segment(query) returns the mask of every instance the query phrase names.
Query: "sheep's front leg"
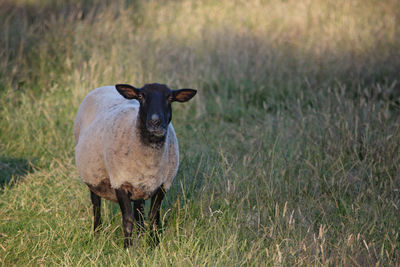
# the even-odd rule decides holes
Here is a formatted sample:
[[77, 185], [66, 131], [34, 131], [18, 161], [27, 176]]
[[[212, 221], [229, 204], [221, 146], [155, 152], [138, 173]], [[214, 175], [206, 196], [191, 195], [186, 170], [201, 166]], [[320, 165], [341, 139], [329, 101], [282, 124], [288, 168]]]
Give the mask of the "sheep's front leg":
[[165, 195], [165, 192], [163, 188], [159, 187], [154, 195], [151, 200], [151, 204], [150, 213], [149, 218], [150, 216], [150, 224], [151, 236], [153, 240], [156, 245], [159, 243], [159, 239], [158, 234], [157, 232], [160, 220], [160, 209], [162, 201]]
[[138, 235], [144, 231], [144, 200], [134, 200], [134, 217], [136, 221], [137, 227], [137, 233]]
[[94, 225], [93, 229], [95, 234], [97, 231], [100, 224], [101, 226], [101, 197], [97, 195], [92, 191], [90, 191], [91, 195], [91, 200], [93, 207]]
[[115, 189], [116, 194], [118, 201], [122, 214], [123, 229], [125, 238], [124, 243], [124, 248], [129, 248], [132, 244], [132, 232], [133, 222], [134, 218], [131, 205], [131, 201], [128, 193], [123, 190], [119, 189]]

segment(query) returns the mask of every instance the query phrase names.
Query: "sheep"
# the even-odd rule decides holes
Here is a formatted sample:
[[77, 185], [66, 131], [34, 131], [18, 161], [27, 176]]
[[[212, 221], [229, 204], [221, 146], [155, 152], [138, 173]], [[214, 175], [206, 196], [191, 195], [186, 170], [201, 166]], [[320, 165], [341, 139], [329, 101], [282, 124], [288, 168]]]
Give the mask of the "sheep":
[[[180, 102], [187, 102], [198, 92], [193, 89], [170, 90], [166, 85], [154, 83], [145, 85], [141, 88], [136, 88], [128, 84], [118, 84], [114, 86], [104, 86], [91, 91], [83, 100], [77, 113], [74, 125], [75, 149], [75, 160], [79, 175], [85, 184], [89, 187], [94, 217], [93, 230], [95, 234], [101, 224], [101, 213], [100, 206], [102, 198], [118, 203], [122, 213], [122, 220], [124, 236], [124, 248], [132, 246], [132, 228], [135, 221], [137, 225], [138, 233], [144, 228], [144, 200], [151, 198], [151, 207], [149, 213], [151, 235], [158, 244], [157, 228], [159, 224], [161, 203], [177, 172], [179, 164], [179, 154], [177, 137], [171, 122], [172, 114], [171, 103], [175, 101]], [[132, 213], [131, 200], [134, 204], [134, 209]]]

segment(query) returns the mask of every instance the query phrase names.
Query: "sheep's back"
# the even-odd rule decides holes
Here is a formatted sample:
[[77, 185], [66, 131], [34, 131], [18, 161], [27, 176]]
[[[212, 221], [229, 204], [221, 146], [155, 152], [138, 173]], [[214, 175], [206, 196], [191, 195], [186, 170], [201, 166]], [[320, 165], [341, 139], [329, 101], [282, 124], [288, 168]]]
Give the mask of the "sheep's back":
[[74, 131], [75, 143], [77, 144], [80, 136], [82, 132], [84, 132], [95, 119], [100, 116], [106, 116], [109, 110], [115, 107], [121, 107], [121, 104], [125, 104], [136, 105], [138, 106], [138, 102], [135, 100], [128, 100], [124, 98], [119, 94], [114, 86], [106, 86], [97, 88], [92, 91], [87, 95], [86, 95], [81, 104], [75, 119], [74, 127]]

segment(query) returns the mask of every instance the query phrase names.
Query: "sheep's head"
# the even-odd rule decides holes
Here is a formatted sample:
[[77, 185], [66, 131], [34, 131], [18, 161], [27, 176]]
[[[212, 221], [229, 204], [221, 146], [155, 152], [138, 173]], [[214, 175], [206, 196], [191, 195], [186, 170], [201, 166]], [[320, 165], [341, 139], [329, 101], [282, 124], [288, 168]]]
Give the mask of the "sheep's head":
[[156, 137], [164, 137], [167, 131], [170, 122], [172, 118], [172, 114], [171, 103], [175, 101], [181, 102], [185, 102], [191, 99], [195, 95], [197, 91], [193, 89], [187, 89], [171, 90], [166, 85], [154, 83], [152, 84], [147, 84], [141, 88], [136, 88], [127, 84], [117, 84], [116, 89], [121, 95], [127, 99], [134, 99], [138, 100], [140, 104], [139, 117], [142, 123], [150, 134]]

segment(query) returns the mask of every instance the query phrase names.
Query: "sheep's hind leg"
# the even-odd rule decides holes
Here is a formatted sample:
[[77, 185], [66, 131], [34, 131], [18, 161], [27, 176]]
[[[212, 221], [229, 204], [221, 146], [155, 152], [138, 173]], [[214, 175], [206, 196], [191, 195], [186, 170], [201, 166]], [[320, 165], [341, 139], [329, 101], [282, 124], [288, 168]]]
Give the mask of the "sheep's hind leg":
[[94, 233], [96, 233], [98, 232], [98, 228], [101, 224], [101, 197], [97, 195], [92, 191], [90, 191], [91, 203], [92, 201], [93, 208], [94, 224], [93, 229]]
[[122, 213], [123, 229], [125, 238], [124, 243], [124, 248], [128, 248], [128, 247], [132, 246], [132, 230], [134, 218], [132, 210], [131, 202], [129, 194], [127, 193], [123, 190], [119, 189], [115, 189], [116, 194], [120, 208]]
[[138, 235], [144, 231], [144, 200], [134, 200], [134, 217], [136, 221], [137, 231], [137, 235]]
[[160, 209], [162, 201], [165, 195], [165, 191], [164, 190], [161, 185], [161, 187], [159, 187], [154, 195], [151, 199], [151, 204], [150, 213], [149, 218], [150, 216], [150, 226], [151, 236], [154, 243], [156, 246], [159, 242], [158, 232], [158, 228], [160, 221]]

